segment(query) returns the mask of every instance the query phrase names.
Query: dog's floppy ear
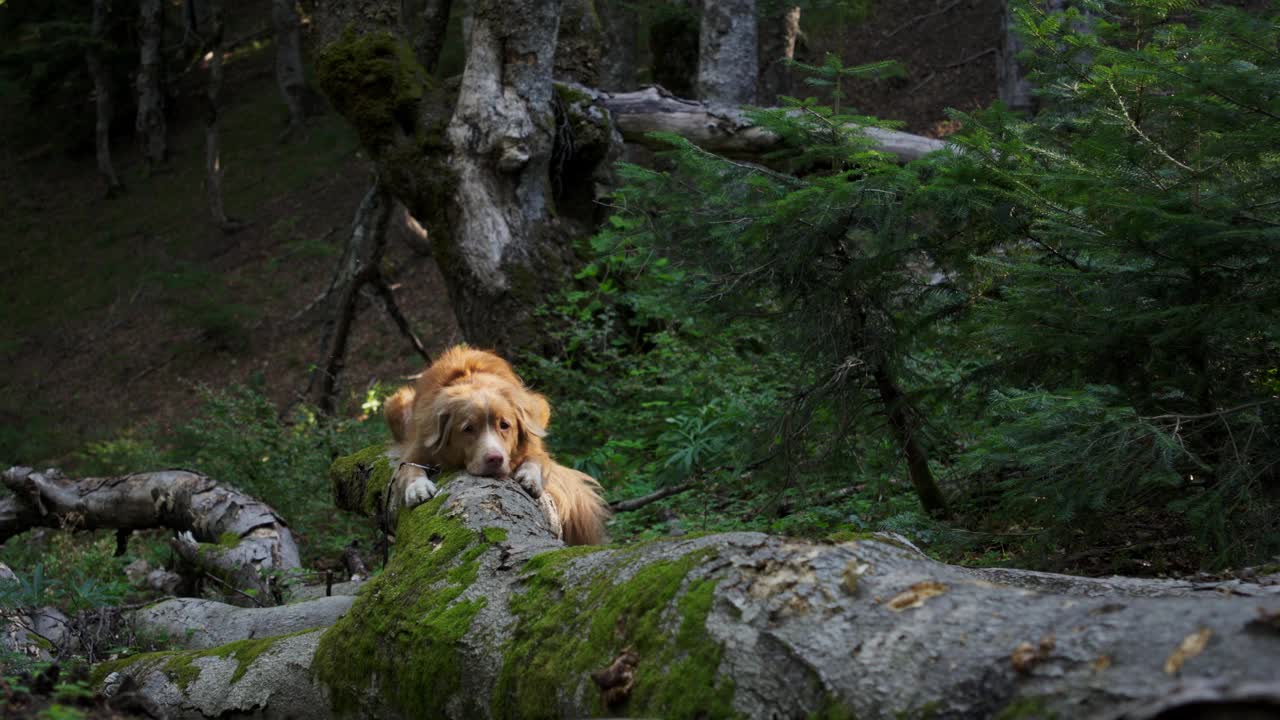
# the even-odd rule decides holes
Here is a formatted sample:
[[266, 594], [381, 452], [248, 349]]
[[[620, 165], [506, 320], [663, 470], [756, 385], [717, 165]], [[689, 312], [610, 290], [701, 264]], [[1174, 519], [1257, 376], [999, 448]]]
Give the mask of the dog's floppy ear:
[[412, 413], [416, 392], [413, 386], [405, 386], [387, 399], [384, 405], [384, 416], [397, 443], [402, 443], [409, 437], [412, 426]]
[[441, 409], [436, 415], [433, 422], [424, 428], [423, 439], [426, 446], [434, 452], [444, 449], [449, 433], [451, 414]]
[[514, 395], [513, 402], [517, 412], [521, 430], [537, 437], [544, 437], [547, 433], [547, 428], [550, 418], [550, 406], [545, 397], [537, 393], [525, 390], [521, 390]]

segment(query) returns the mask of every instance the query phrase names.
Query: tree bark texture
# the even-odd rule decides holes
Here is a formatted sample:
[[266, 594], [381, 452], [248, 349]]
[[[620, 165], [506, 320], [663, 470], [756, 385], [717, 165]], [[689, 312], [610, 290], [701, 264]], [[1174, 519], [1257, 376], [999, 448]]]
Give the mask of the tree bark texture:
[[281, 577], [300, 567], [299, 553], [287, 524], [268, 505], [203, 475], [179, 470], [134, 474], [121, 477], [70, 479], [55, 471], [40, 472], [19, 465], [3, 472], [2, 480], [13, 496], [0, 498], [0, 544], [37, 526], [74, 530], [114, 529], [135, 530], [163, 527], [187, 534], [174, 543], [175, 550], [199, 570], [215, 575], [221, 582], [241, 590], [253, 590], [261, 603], [281, 588]]
[[446, 39], [452, 5], [452, 0], [402, 0], [402, 14], [405, 36], [410, 39], [417, 60], [428, 73], [436, 73], [441, 53]]
[[275, 70], [277, 82], [289, 112], [289, 121], [286, 133], [292, 133], [304, 125], [306, 117], [306, 100], [307, 88], [302, 57], [301, 22], [296, 0], [272, 0], [272, 19], [276, 52]]
[[164, 67], [161, 55], [164, 21], [164, 0], [139, 0], [139, 37], [140, 59], [139, 70], [136, 80], [137, 101], [136, 130], [149, 170], [153, 171], [162, 165], [167, 157], [167, 126], [164, 111], [163, 71]]
[[642, 26], [636, 7], [628, 0], [595, 0], [595, 6], [603, 28], [606, 50], [603, 54], [599, 79], [599, 88], [609, 91], [631, 90], [636, 86], [636, 74], [639, 61], [639, 34]]
[[554, 62], [553, 77], [559, 80], [568, 80], [590, 86], [599, 86], [605, 57], [612, 49], [607, 47], [604, 25], [595, 0], [563, 0]]
[[205, 125], [206, 145], [206, 194], [210, 212], [215, 223], [224, 230], [230, 228], [231, 222], [225, 210], [222, 186], [223, 171], [220, 155], [220, 97], [224, 73], [223, 20], [223, 0], [206, 0], [209, 14], [206, 40], [208, 80], [206, 90]]
[[706, 102], [732, 104], [752, 104], [756, 102], [756, 86], [758, 73], [756, 0], [703, 0], [698, 69], [698, 97]]
[[[149, 696], [179, 717], [207, 718], [251, 708], [262, 717], [281, 717], [302, 706], [310, 717], [752, 717], [968, 718], [989, 716], [1139, 718], [1178, 708], [1187, 713], [1245, 700], [1260, 712], [1280, 710], [1280, 628], [1280, 576], [1252, 582], [1206, 583], [1119, 578], [1093, 579], [1001, 569], [970, 569], [934, 562], [896, 535], [867, 535], [836, 542], [811, 542], [750, 532], [666, 539], [613, 548], [565, 548], [553, 539], [543, 513], [514, 483], [460, 475], [449, 481], [435, 500], [400, 515], [393, 559], [332, 628], [273, 639], [254, 658], [236, 663], [233, 650], [151, 656], [112, 664], [111, 669], [135, 675]], [[379, 514], [393, 473], [381, 448], [335, 462], [332, 479], [339, 504], [366, 514]]]
[[792, 74], [787, 62], [794, 59], [796, 44], [800, 34], [801, 7], [782, 4], [758, 28], [758, 60], [759, 64], [758, 97], [760, 103], [766, 105], [776, 104], [780, 95], [793, 95]]
[[113, 109], [111, 79], [103, 61], [102, 52], [106, 42], [106, 24], [110, 15], [110, 0], [93, 0], [90, 40], [86, 52], [86, 62], [94, 87], [96, 120], [95, 131], [96, 158], [99, 172], [107, 183], [109, 194], [117, 192], [122, 186], [113, 165], [110, 146], [110, 134]]

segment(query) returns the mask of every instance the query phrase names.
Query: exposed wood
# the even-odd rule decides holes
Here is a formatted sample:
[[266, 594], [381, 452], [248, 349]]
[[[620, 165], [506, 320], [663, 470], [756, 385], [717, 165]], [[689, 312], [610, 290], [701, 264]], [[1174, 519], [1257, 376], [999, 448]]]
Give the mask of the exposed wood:
[[[1265, 620], [1280, 612], [1280, 576], [1223, 584], [1122, 578], [1094, 579], [1012, 570], [976, 570], [938, 563], [888, 535], [841, 543], [812, 542], [754, 533], [728, 533], [566, 555], [556, 567], [553, 591], [517, 615], [511, 603], [538, 583], [528, 559], [560, 547], [531, 499], [508, 481], [462, 476], [443, 487], [447, 500], [412, 511], [460, 524], [474, 533], [475, 553], [450, 552], [439, 573], [475, 558], [474, 577], [449, 603], [454, 612], [473, 606], [475, 614], [462, 638], [436, 644], [416, 612], [399, 620], [380, 614], [411, 600], [395, 577], [428, 577], [439, 538], [400, 538], [420, 550], [400, 553], [331, 630], [282, 639], [229, 680], [237, 664], [212, 655], [195, 661], [201, 671], [181, 684], [155, 662], [126, 667], [153, 700], [188, 717], [207, 718], [253, 710], [269, 715], [303, 704], [312, 718], [416, 715], [397, 701], [408, 677], [449, 695], [430, 699], [447, 718], [513, 713], [534, 698], [555, 702], [554, 716], [597, 717], [606, 711], [595, 676], [630, 651], [638, 671], [620, 715], [661, 716], [664, 709], [644, 704], [672, 669], [645, 665], [665, 656], [669, 642], [716, 648], [679, 672], [714, 670], [685, 705], [691, 714], [723, 715], [729, 709], [748, 718], [806, 717], [825, 713], [870, 718], [928, 715], [949, 718], [988, 717], [1016, 710], [1036, 717], [1152, 717], [1151, 706], [1201, 713], [1243, 700], [1270, 714], [1280, 709], [1280, 634]], [[591, 620], [614, 593], [633, 592], [644, 568], [687, 567], [669, 595], [639, 594], [601, 648], [586, 645]], [[377, 617], [380, 651], [357, 663], [327, 655]], [[647, 608], [673, 620], [681, 631], [645, 634], [637, 623]], [[432, 666], [454, 674], [456, 685], [406, 673], [429, 656]], [[693, 625], [679, 625], [695, 588], [712, 588]], [[551, 649], [540, 655], [540, 637], [565, 653], [587, 651], [594, 660], [585, 672]], [[338, 493], [361, 505], [367, 468], [356, 468], [348, 479], [359, 484]], [[332, 682], [364, 689], [337, 712]], [[511, 638], [528, 640], [530, 656], [509, 656]], [[335, 663], [344, 670], [340, 680], [324, 671]], [[574, 618], [570, 625], [545, 624], [556, 617]], [[596, 588], [601, 592], [575, 595], [575, 588]], [[512, 672], [500, 685], [504, 662]], [[499, 530], [504, 540], [486, 544]]]
[[17, 466], [3, 472], [2, 480], [13, 496], [0, 498], [0, 544], [37, 526], [70, 530], [166, 528], [189, 534], [197, 548], [190, 557], [204, 570], [215, 573], [234, 588], [253, 591], [258, 598], [270, 598], [300, 565], [298, 551], [287, 524], [268, 505], [199, 473], [175, 470], [99, 478], [70, 479], [56, 471], [36, 472], [33, 468]]

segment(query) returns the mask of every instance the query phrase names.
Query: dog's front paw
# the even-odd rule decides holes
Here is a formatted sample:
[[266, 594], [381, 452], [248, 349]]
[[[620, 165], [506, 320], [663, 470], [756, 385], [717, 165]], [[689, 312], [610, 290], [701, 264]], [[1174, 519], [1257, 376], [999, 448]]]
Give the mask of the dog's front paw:
[[526, 461], [514, 472], [513, 477], [520, 486], [534, 499], [540, 498], [543, 493], [543, 481], [542, 468], [538, 463], [531, 461]]
[[404, 502], [406, 509], [411, 509], [432, 499], [439, 492], [437, 487], [426, 475], [419, 477], [409, 484], [405, 491]]

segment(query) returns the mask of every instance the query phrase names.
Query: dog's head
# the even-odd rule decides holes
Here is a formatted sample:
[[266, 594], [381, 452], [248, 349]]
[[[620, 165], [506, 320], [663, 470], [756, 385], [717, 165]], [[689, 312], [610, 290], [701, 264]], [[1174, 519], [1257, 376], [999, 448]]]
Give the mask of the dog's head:
[[419, 438], [436, 461], [447, 467], [462, 467], [470, 474], [500, 478], [508, 476], [532, 450], [539, 449], [549, 417], [549, 406], [542, 396], [499, 378], [478, 378], [474, 381], [442, 388], [429, 411]]

